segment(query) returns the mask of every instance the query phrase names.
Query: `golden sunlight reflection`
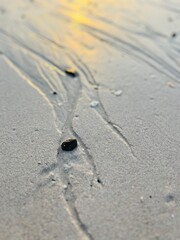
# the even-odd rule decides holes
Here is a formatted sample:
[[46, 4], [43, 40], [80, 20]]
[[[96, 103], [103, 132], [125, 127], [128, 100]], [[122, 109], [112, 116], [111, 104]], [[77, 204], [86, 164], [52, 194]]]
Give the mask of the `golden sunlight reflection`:
[[90, 0], [73, 0], [71, 4], [72, 10], [69, 16], [71, 20], [73, 23], [84, 24], [89, 24], [92, 22], [87, 18], [86, 13], [90, 3]]
[[[121, 31], [114, 28], [113, 22], [121, 24], [126, 21], [123, 17], [123, 13], [135, 7], [135, 3], [134, 0], [104, 0], [103, 3], [96, 0], [53, 0], [56, 4], [48, 4], [43, 7], [50, 9], [51, 14], [46, 18], [46, 22], [39, 20], [39, 15], [36, 23], [40, 24], [39, 29], [44, 29], [48, 37], [60, 45], [64, 45], [68, 49], [73, 51], [79, 55], [86, 54], [93, 55], [97, 56], [96, 50], [99, 44], [98, 40], [88, 33], [88, 27], [96, 28], [105, 32], [110, 31]], [[52, 49], [55, 54], [56, 52], [56, 47], [52, 45]], [[44, 1], [42, 1], [42, 5], [44, 5]], [[46, 23], [48, 20], [48, 26]]]
[[[102, 17], [108, 20], [108, 16], [104, 16], [104, 13], [108, 13], [107, 8], [112, 16], [112, 12], [117, 12], [115, 22], [120, 19], [123, 21], [122, 17], [123, 18], [121, 10], [128, 10], [134, 6], [134, 0], [106, 0], [101, 3], [96, 0], [72, 0], [68, 2], [64, 0], [64, 4], [66, 5], [66, 9], [61, 9], [61, 13], [65, 15], [69, 20], [68, 27], [70, 31], [71, 39], [67, 35], [67, 40], [71, 47], [76, 48], [76, 50], [82, 51], [84, 47], [91, 49], [93, 49], [95, 39], [84, 31], [83, 27], [88, 26], [102, 30], [107, 30], [107, 21], [101, 21]], [[111, 29], [113, 26], [111, 24]], [[112, 20], [114, 19], [109, 19]]]
[[68, 46], [74, 50], [79, 54], [85, 51], [90, 49], [92, 50], [94, 45], [94, 41], [93, 37], [83, 31], [83, 25], [94, 26], [94, 20], [90, 18], [88, 13], [93, 10], [92, 9], [93, 5], [91, 0], [73, 0], [69, 3], [68, 8], [68, 10], [66, 9], [61, 10], [62, 13], [68, 17], [69, 21], [68, 27], [70, 36], [66, 36], [66, 44], [67, 42]]

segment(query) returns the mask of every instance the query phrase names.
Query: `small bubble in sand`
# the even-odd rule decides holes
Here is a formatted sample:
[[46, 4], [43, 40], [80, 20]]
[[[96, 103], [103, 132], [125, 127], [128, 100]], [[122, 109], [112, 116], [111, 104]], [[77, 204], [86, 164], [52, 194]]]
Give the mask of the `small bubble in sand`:
[[118, 91], [113, 91], [113, 94], [116, 96], [121, 96], [122, 94], [122, 90], [116, 90]]
[[142, 195], [140, 198], [140, 202], [144, 202], [144, 197]]
[[99, 102], [95, 100], [94, 100], [90, 103], [90, 107], [94, 108], [98, 106], [99, 104]]
[[75, 77], [79, 76], [78, 75], [77, 71], [73, 68], [71, 67], [67, 68], [65, 70], [66, 75], [67, 75], [74, 78]]

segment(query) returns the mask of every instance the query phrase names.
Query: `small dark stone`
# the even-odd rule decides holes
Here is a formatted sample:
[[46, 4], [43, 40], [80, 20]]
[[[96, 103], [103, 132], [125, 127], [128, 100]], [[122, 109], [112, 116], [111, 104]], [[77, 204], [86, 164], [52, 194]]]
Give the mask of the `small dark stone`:
[[54, 90], [53, 95], [57, 95], [57, 92], [55, 91]]
[[73, 77], [73, 78], [78, 76], [78, 74], [76, 70], [72, 68], [66, 68], [65, 71], [65, 73], [71, 77]]
[[172, 33], [171, 37], [174, 38], [178, 35], [176, 33]]
[[152, 198], [151, 194], [149, 197], [150, 198]]
[[102, 184], [102, 182], [100, 178], [97, 178], [97, 182], [101, 184]]
[[69, 139], [65, 141], [61, 144], [61, 147], [63, 151], [70, 151], [74, 150], [77, 146], [77, 140], [75, 139]]
[[174, 199], [174, 195], [170, 194], [168, 194], [165, 198], [166, 202], [168, 202], [168, 203], [173, 201]]

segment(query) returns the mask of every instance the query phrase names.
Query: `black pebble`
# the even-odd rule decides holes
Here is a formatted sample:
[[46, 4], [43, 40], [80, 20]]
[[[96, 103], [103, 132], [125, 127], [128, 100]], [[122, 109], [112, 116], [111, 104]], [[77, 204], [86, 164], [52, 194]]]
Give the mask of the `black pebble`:
[[178, 35], [176, 33], [172, 33], [171, 37], [172, 35], [172, 38], [174, 38]]
[[100, 178], [97, 178], [97, 182], [101, 184], [102, 184], [102, 182]]
[[57, 91], [56, 93], [54, 90], [53, 95], [57, 95]]
[[61, 144], [61, 147], [63, 151], [70, 151], [74, 150], [77, 146], [77, 140], [75, 139], [69, 139], [65, 141]]
[[71, 77], [77, 77], [78, 75], [78, 74], [75, 69], [71, 68], [66, 68], [65, 71], [66, 75], [69, 75]]

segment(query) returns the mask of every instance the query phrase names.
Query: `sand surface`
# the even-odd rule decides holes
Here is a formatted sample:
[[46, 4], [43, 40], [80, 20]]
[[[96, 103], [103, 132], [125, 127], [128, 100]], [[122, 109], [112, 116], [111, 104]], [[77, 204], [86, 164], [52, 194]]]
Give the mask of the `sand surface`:
[[[108, 0], [104, 1], [90, 0], [0, 0], [0, 180], [0, 240], [123, 240], [180, 240], [180, 84], [180, 0]], [[68, 138], [77, 138], [78, 148], [71, 152], [63, 152], [60, 147], [61, 143]]]

